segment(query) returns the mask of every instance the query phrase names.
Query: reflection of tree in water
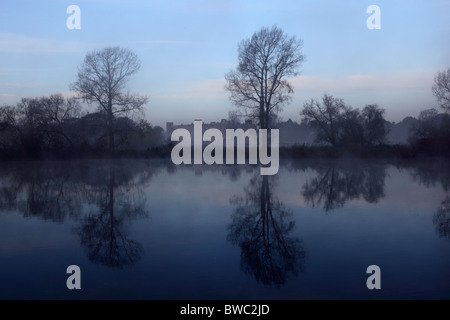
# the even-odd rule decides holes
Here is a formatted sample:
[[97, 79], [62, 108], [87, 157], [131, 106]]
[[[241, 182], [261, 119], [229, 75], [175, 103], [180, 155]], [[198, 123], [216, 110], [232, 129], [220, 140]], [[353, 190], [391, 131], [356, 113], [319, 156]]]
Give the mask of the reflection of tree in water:
[[160, 167], [161, 163], [139, 161], [133, 162], [116, 160], [109, 163], [99, 159], [99, 161], [59, 161], [16, 164], [8, 164], [0, 169], [0, 211], [18, 210], [24, 217], [34, 217], [45, 220], [57, 222], [63, 222], [67, 217], [80, 222], [76, 230], [91, 260], [113, 267], [121, 267], [136, 262], [143, 252], [140, 244], [127, 238], [126, 225], [134, 219], [146, 216], [145, 207], [145, 199], [142, 193], [142, 185], [146, 184]]
[[409, 166], [409, 170], [410, 174], [414, 180], [428, 188], [434, 186], [439, 183], [442, 187], [444, 191], [450, 191], [450, 164], [447, 159], [442, 161], [431, 161], [414, 163], [414, 166]]
[[450, 240], [450, 196], [447, 196], [446, 198], [441, 204], [438, 209], [433, 218], [433, 221], [436, 226], [436, 230], [439, 235]]
[[82, 246], [87, 250], [88, 256], [91, 261], [103, 264], [108, 266], [121, 268], [127, 265], [131, 265], [139, 260], [142, 254], [142, 246], [135, 241], [128, 238], [126, 230], [126, 222], [138, 218], [147, 216], [145, 209], [145, 200], [140, 193], [136, 184], [131, 181], [123, 167], [111, 164], [97, 171], [98, 176], [96, 180], [101, 182], [93, 187], [85, 190], [85, 196], [89, 203], [94, 205], [99, 209], [83, 218], [80, 225], [75, 230], [80, 237]]
[[288, 219], [292, 216], [292, 211], [286, 208], [270, 191], [269, 178], [258, 174], [251, 179], [249, 186], [245, 189], [245, 196], [232, 198], [231, 202], [237, 206], [232, 216], [232, 222], [228, 227], [228, 240], [241, 248], [241, 268], [245, 273], [253, 275], [257, 281], [267, 285], [281, 286], [292, 275], [296, 275], [304, 270], [303, 261], [306, 255], [299, 238], [288, 236], [294, 227], [294, 221]]
[[71, 173], [64, 164], [50, 162], [44, 166], [37, 166], [32, 163], [23, 164], [9, 168], [1, 173], [1, 179], [3, 184], [0, 188], [0, 208], [17, 209], [22, 213], [24, 217], [36, 217], [41, 219], [62, 222], [68, 216], [76, 219], [80, 211], [80, 202], [78, 186], [70, 179]]
[[[401, 164], [398, 166], [408, 168], [411, 175], [414, 180], [428, 188], [440, 185], [444, 191], [448, 192], [450, 189], [450, 164], [447, 159], [435, 159], [427, 161], [422, 161], [411, 164], [407, 163]], [[450, 196], [447, 195], [438, 208], [433, 217], [433, 222], [435, 225], [436, 231], [439, 236], [450, 240]]]
[[323, 203], [323, 207], [325, 211], [333, 210], [344, 206], [347, 201], [362, 198], [369, 203], [374, 203], [385, 196], [384, 191], [386, 172], [386, 165], [375, 165], [368, 162], [363, 165], [360, 163], [343, 163], [333, 162], [331, 163], [320, 164], [311, 167], [317, 171], [317, 176], [307, 181], [302, 188], [302, 194], [306, 202], [314, 207], [319, 206]]

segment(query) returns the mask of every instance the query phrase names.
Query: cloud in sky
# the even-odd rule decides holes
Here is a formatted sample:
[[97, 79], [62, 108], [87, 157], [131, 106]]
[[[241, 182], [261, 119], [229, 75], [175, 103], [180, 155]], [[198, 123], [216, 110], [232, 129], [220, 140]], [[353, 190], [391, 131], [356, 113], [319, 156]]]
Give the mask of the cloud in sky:
[[119, 41], [99, 42], [58, 40], [31, 36], [16, 33], [6, 32], [0, 32], [0, 53], [16, 53], [35, 54], [68, 53], [85, 53], [90, 50], [99, 49], [108, 46], [121, 46], [152, 45], [163, 46], [161, 45], [174, 46], [199, 45], [202, 43], [201, 42], [178, 40], [163, 39], [131, 41]]
[[334, 76], [308, 76], [310, 75], [300, 76], [292, 79], [292, 83], [297, 91], [306, 90], [319, 90], [326, 91], [331, 90], [335, 91], [356, 90], [369, 90], [373, 91], [380, 90], [394, 90], [431, 88], [437, 69], [417, 69], [413, 70], [397, 70], [391, 73], [369, 74], [354, 74]]
[[42, 38], [7, 32], [0, 32], [0, 52], [5, 53], [57, 53], [80, 52], [84, 52], [86, 49], [86, 43], [74, 41], [65, 41]]
[[21, 98], [14, 94], [10, 94], [0, 93], [0, 105], [7, 104], [13, 104], [19, 101], [20, 99]]

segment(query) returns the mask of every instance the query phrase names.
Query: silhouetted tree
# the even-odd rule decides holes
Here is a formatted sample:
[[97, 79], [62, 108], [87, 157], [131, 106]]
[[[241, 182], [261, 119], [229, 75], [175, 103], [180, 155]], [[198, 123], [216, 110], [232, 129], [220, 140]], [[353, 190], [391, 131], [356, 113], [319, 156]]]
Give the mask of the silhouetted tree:
[[361, 126], [363, 129], [363, 142], [366, 146], [370, 146], [379, 145], [385, 143], [386, 136], [387, 132], [385, 126], [385, 121], [384, 116], [385, 110], [379, 107], [375, 104], [367, 105], [363, 108], [361, 116]]
[[71, 123], [80, 117], [80, 106], [74, 97], [66, 99], [60, 94], [55, 94], [36, 98], [22, 98], [20, 102], [15, 106], [5, 106], [0, 108], [0, 147], [8, 149], [14, 149], [23, 151], [29, 156], [35, 156], [46, 150], [60, 151], [69, 148], [73, 149], [76, 135], [80, 134], [80, 130], [71, 130]]
[[364, 144], [364, 127], [362, 122], [362, 118], [361, 114], [358, 109], [354, 109], [349, 106], [345, 106], [341, 111], [339, 115], [338, 122], [338, 144], [345, 146], [350, 147], [360, 146]]
[[46, 144], [50, 149], [59, 150], [69, 147], [73, 150], [74, 148], [74, 139], [76, 139], [76, 132], [70, 130], [70, 126], [69, 122], [74, 119], [78, 119], [81, 114], [81, 107], [78, 101], [74, 98], [65, 99], [61, 94], [54, 94], [47, 97], [41, 97], [39, 100], [45, 119], [45, 128]]
[[341, 113], [346, 107], [342, 99], [333, 97], [332, 95], [324, 94], [322, 98], [322, 103], [314, 99], [312, 99], [304, 104], [303, 109], [300, 113], [304, 120], [310, 123], [310, 124], [317, 129], [316, 142], [325, 142], [335, 146], [338, 144], [341, 117]]
[[353, 147], [370, 147], [376, 145], [383, 144], [387, 133], [384, 125], [385, 121], [383, 114], [385, 110], [380, 108], [376, 105], [366, 105], [361, 112], [358, 110], [346, 105], [342, 99], [334, 97], [328, 94], [324, 94], [322, 98], [322, 103], [313, 99], [305, 103], [300, 114], [303, 118], [303, 121], [312, 125], [316, 130], [316, 142], [321, 143], [328, 143], [334, 147], [338, 146]]
[[96, 103], [100, 112], [104, 115], [105, 125], [109, 141], [109, 150], [112, 152], [115, 148], [115, 143], [114, 139], [116, 133], [115, 118], [121, 116], [127, 115], [132, 112], [143, 112], [143, 105], [148, 101], [147, 97], [129, 93], [124, 91], [126, 83], [130, 76], [136, 73], [140, 67], [140, 62], [136, 54], [130, 50], [117, 47], [109, 47], [99, 51], [94, 51], [86, 55], [83, 63], [78, 71], [77, 80], [69, 87], [78, 92], [83, 101], [90, 103]]
[[249, 185], [245, 190], [245, 197], [234, 197], [231, 202], [237, 206], [232, 216], [232, 223], [228, 227], [228, 234], [227, 239], [241, 248], [241, 269], [245, 272], [254, 276], [257, 281], [267, 285], [273, 285], [277, 286], [283, 285], [290, 276], [295, 275], [304, 270], [303, 261], [306, 255], [299, 238], [289, 236], [294, 227], [294, 221], [288, 219], [292, 216], [292, 211], [286, 208], [273, 194], [270, 189], [268, 176], [255, 175], [250, 181]]
[[450, 154], [450, 114], [439, 114], [435, 108], [420, 111], [417, 123], [412, 126], [410, 130], [408, 139], [410, 144], [419, 151], [429, 154]]
[[238, 57], [239, 63], [236, 69], [229, 72], [225, 77], [227, 82], [225, 89], [231, 93], [230, 99], [236, 106], [244, 108], [246, 115], [258, 119], [259, 128], [267, 129], [272, 126], [271, 117], [275, 116], [285, 104], [290, 101], [293, 88], [286, 79], [299, 74], [298, 68], [304, 60], [304, 56], [301, 51], [303, 42], [293, 37], [289, 37], [279, 28], [275, 26], [271, 28], [262, 28], [249, 39], [243, 40], [238, 46]]
[[450, 68], [446, 69], [448, 70], [440, 71], [435, 75], [434, 81], [434, 85], [432, 87], [432, 91], [438, 101], [440, 105], [445, 111], [450, 112]]
[[38, 98], [22, 98], [17, 106], [18, 110], [19, 119], [18, 123], [20, 124], [21, 130], [22, 145], [29, 155], [34, 156], [40, 154], [42, 150], [44, 142], [44, 132], [46, 124], [44, 111]]
[[23, 137], [23, 133], [21, 129], [19, 111], [17, 107], [13, 106], [2, 106], [0, 109], [0, 148], [4, 150], [11, 150], [17, 148], [21, 145]]
[[410, 131], [410, 135], [409, 139], [413, 141], [418, 139], [429, 138], [435, 136], [437, 129], [436, 125], [435, 120], [439, 112], [434, 108], [421, 111], [418, 118], [418, 123], [413, 126]]

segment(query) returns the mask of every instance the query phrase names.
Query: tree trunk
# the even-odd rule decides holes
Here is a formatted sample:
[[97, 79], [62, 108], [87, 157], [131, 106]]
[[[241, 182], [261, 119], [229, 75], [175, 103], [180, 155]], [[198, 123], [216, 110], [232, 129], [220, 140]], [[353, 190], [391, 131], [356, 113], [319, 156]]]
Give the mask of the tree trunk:
[[108, 115], [108, 121], [107, 119], [108, 125], [109, 144], [109, 149], [110, 153], [113, 153], [115, 148], [114, 144], [114, 140], [113, 121], [113, 117], [112, 110], [113, 109], [109, 108]]
[[265, 129], [264, 119], [265, 119], [264, 113], [265, 115], [264, 108], [264, 104], [261, 100], [260, 105], [260, 107], [259, 112], [260, 110], [259, 117], [259, 121], [260, 129]]

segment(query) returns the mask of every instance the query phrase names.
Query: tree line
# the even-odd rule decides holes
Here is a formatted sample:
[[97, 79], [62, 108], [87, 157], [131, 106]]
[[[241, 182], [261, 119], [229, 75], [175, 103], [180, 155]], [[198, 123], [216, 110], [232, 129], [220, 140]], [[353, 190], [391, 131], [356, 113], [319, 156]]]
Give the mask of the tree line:
[[[35, 98], [24, 98], [14, 106], [0, 106], [0, 148], [3, 156], [20, 155], [35, 157], [44, 153], [63, 154], [102, 152], [114, 155], [120, 150], [149, 148], [164, 144], [163, 129], [151, 126], [149, 122], [143, 119], [143, 107], [148, 101], [148, 97], [130, 92], [126, 89], [127, 80], [140, 69], [141, 63], [134, 51], [118, 47], [109, 47], [102, 50], [89, 52], [78, 69], [76, 80], [69, 85], [76, 97], [66, 98], [60, 94]], [[300, 74], [300, 68], [305, 59], [302, 40], [288, 35], [276, 26], [269, 28], [264, 27], [238, 44], [238, 66], [225, 74], [226, 86], [231, 101], [238, 109], [230, 113], [235, 123], [238, 118], [250, 119], [257, 128], [270, 129], [276, 126], [279, 113], [292, 100], [293, 88], [288, 79]], [[374, 103], [367, 105], [361, 110], [346, 105], [343, 100], [326, 93], [319, 99], [312, 99], [304, 103], [303, 108], [300, 112], [303, 121], [313, 126], [317, 132], [316, 141], [319, 145], [345, 149], [371, 148], [386, 144], [385, 110]], [[413, 148], [433, 152], [440, 150], [450, 154], [450, 121], [448, 116], [440, 116], [435, 108], [420, 113], [418, 124], [411, 130], [410, 144]], [[432, 91], [443, 110], [450, 113], [450, 68], [436, 74]], [[81, 114], [80, 102], [96, 106], [95, 113]]]
[[[276, 126], [278, 115], [284, 106], [290, 102], [293, 92], [293, 88], [289, 82], [289, 78], [300, 74], [300, 68], [305, 59], [302, 49], [303, 41], [294, 36], [290, 37], [275, 25], [271, 28], [263, 28], [253, 34], [251, 38], [241, 41], [238, 46], [238, 66], [225, 75], [226, 83], [226, 89], [229, 93], [231, 102], [238, 107], [238, 111], [228, 114], [232, 121], [240, 116], [253, 120], [254, 125], [263, 129], [270, 129]], [[309, 124], [316, 130], [316, 137], [315, 142], [320, 146], [347, 151], [357, 151], [363, 149], [372, 149], [382, 146], [386, 146], [386, 138], [388, 131], [385, 124], [385, 109], [381, 108], [376, 104], [366, 105], [362, 110], [349, 106], [341, 99], [326, 93], [319, 99], [312, 99], [304, 103], [300, 115], [305, 123]], [[443, 116], [435, 109], [425, 110], [420, 114], [418, 124], [411, 128], [410, 137], [410, 153], [421, 152], [436, 154], [450, 154], [450, 85], [450, 68], [445, 71], [440, 71], [436, 74], [432, 91], [442, 109], [448, 113]]]
[[82, 114], [79, 100], [73, 97], [67, 98], [60, 94], [53, 95], [33, 98], [23, 98], [16, 105], [0, 107], [0, 146], [2, 158], [38, 158], [45, 155], [64, 156], [87, 154], [97, 154], [108, 153], [110, 140], [108, 127], [114, 128], [112, 132], [114, 140], [114, 146], [120, 150], [125, 150], [142, 146], [151, 147], [163, 143], [163, 129], [159, 127], [153, 127], [145, 120], [141, 119], [135, 120], [127, 116], [115, 117], [109, 120], [106, 113], [101, 111]]

